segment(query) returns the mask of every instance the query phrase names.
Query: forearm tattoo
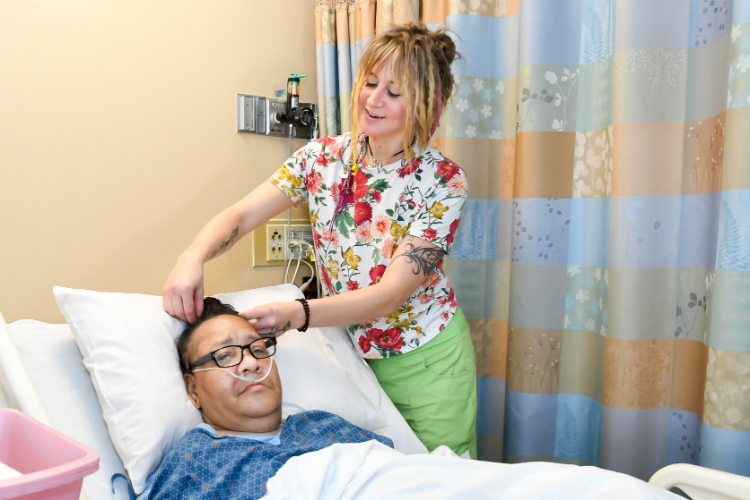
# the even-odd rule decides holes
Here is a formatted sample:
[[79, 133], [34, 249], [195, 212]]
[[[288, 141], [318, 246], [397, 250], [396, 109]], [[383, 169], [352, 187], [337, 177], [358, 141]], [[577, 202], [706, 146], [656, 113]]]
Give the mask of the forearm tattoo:
[[234, 243], [239, 232], [239, 226], [237, 226], [232, 232], [228, 240], [222, 242], [220, 246], [212, 253], [211, 258], [216, 256], [223, 252], [227, 249]]
[[417, 247], [411, 243], [404, 243], [405, 251], [397, 256], [394, 260], [402, 257], [406, 259], [408, 263], [414, 263], [412, 270], [415, 275], [424, 274], [425, 277], [429, 277], [445, 254], [444, 250], [434, 247]]
[[272, 328], [268, 334], [269, 335], [277, 336], [286, 332], [291, 329], [291, 320], [284, 325], [283, 326], [277, 325]]

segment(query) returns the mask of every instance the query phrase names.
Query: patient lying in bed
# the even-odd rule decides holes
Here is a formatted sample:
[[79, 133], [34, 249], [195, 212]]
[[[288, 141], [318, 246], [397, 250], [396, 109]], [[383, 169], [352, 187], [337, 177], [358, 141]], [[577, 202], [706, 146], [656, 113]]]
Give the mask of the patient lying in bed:
[[305, 412], [291, 416], [283, 423], [281, 414], [282, 388], [277, 369], [272, 360], [276, 345], [275, 338], [260, 337], [250, 323], [238, 316], [234, 309], [213, 298], [206, 298], [202, 316], [182, 333], [177, 346], [186, 389], [192, 402], [202, 413], [204, 423], [189, 431], [167, 455], [156, 471], [149, 477], [146, 488], [140, 497], [152, 499], [181, 498], [207, 499], [240, 497], [244, 499], [256, 499], [265, 495], [267, 482], [290, 458], [326, 448], [336, 443], [358, 443], [374, 440], [392, 447], [390, 440], [353, 425], [338, 416], [319, 411]]
[[149, 478], [141, 499], [257, 499], [265, 496], [267, 500], [297, 499], [406, 500], [425, 498], [445, 500], [458, 498], [518, 500], [638, 500], [679, 499], [675, 495], [628, 476], [595, 468], [542, 462], [511, 465], [461, 459], [443, 445], [430, 454], [404, 455], [394, 450], [390, 440], [353, 425], [338, 416], [317, 410], [290, 416], [284, 423], [281, 416], [281, 382], [272, 358], [276, 347], [275, 339], [262, 337], [230, 307], [208, 297], [202, 317], [182, 333], [177, 345], [187, 393], [192, 402], [202, 413], [204, 423], [186, 433]]

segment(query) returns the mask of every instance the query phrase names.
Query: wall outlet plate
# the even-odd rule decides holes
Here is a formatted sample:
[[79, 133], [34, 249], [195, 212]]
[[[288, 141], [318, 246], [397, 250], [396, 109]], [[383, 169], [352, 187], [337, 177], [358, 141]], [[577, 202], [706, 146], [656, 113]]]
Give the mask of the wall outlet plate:
[[270, 263], [277, 261], [284, 262], [285, 242], [287, 239], [285, 233], [286, 226], [282, 224], [269, 224], [266, 225], [266, 261]]

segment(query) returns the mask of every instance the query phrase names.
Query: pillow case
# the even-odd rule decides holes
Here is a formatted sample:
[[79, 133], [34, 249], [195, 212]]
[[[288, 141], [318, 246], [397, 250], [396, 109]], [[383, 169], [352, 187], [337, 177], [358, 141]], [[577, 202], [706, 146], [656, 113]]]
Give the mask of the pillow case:
[[[147, 478], [158, 466], [166, 452], [189, 430], [202, 421], [200, 412], [195, 409], [187, 396], [179, 366], [175, 342], [187, 324], [163, 311], [161, 297], [140, 294], [110, 293], [54, 287], [53, 291], [58, 305], [72, 331], [97, 394], [111, 438], [137, 494], [143, 490]], [[320, 329], [311, 329], [304, 333], [290, 331], [280, 337], [275, 359], [283, 386], [282, 417], [301, 411], [316, 409], [337, 414], [357, 425], [372, 431], [388, 424], [386, 417], [357, 386], [345, 367], [340, 363]], [[290, 301], [303, 296], [295, 285], [280, 285], [215, 296], [240, 311], [275, 301]]]

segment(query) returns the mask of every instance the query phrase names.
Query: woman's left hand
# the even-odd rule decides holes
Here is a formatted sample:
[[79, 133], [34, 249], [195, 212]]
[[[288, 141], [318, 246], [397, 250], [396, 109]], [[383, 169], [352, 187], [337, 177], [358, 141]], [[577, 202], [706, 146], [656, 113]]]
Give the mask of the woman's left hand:
[[279, 337], [288, 330], [302, 327], [305, 322], [305, 315], [303, 305], [297, 301], [290, 302], [274, 302], [245, 311], [241, 312], [240, 316], [248, 320], [260, 335], [272, 335]]

